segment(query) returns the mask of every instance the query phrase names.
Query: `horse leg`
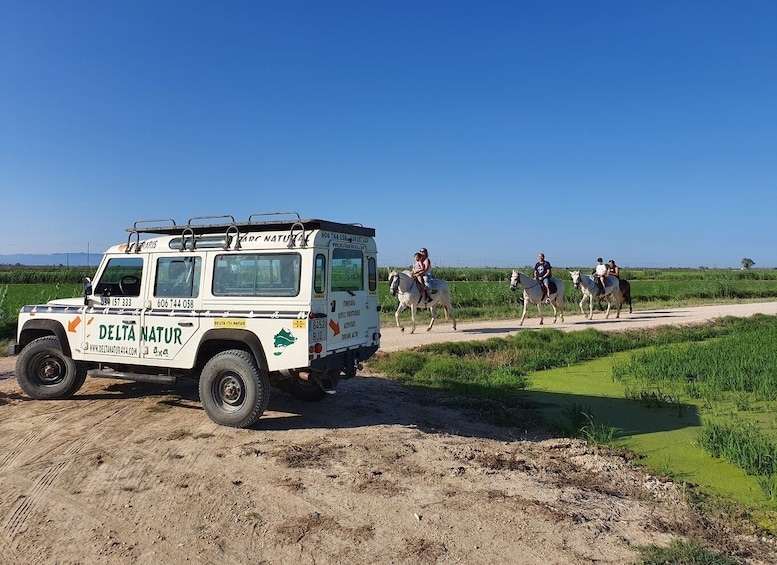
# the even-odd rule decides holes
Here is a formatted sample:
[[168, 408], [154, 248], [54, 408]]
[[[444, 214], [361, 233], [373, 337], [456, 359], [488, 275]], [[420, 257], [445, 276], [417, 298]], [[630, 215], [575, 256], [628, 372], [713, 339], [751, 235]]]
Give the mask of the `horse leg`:
[[523, 311], [522, 316], [520, 320], [520, 324], [518, 325], [523, 325], [523, 323], [525, 319], [527, 313], [528, 299], [527, 297], [524, 297]]
[[583, 305], [583, 302], [584, 304], [586, 297], [584, 293], [582, 298], [579, 304], [579, 305], [582, 316], [583, 314], [586, 318], [587, 320], [588, 316], [586, 316]]
[[[589, 311], [586, 317], [586, 319], [592, 320], [593, 318], [593, 294], [589, 292], [587, 298], [588, 298], [589, 306]], [[583, 301], [586, 297], [584, 296]]]
[[611, 306], [612, 296], [611, 294], [606, 296], [607, 308], [606, 312], [605, 319], [608, 319], [609, 317]]
[[452, 321], [452, 329], [456, 331], [457, 327], [455, 313], [453, 309], [452, 305], [449, 300], [447, 301], [445, 305], [446, 311], [450, 316]]
[[405, 328], [400, 324], [399, 317], [400, 313], [405, 310], [406, 306], [402, 303], [400, 302], [398, 309], [396, 311], [395, 316], [397, 327], [399, 327], [402, 332], [404, 332]]
[[416, 326], [416, 320], [417, 304], [413, 301], [410, 306], [411, 312], [412, 328], [410, 333], [412, 334], [415, 332]]
[[541, 309], [541, 304], [542, 300], [541, 299], [538, 303], [537, 301], [537, 306], [540, 319], [539, 325], [543, 325], [545, 323], [544, 322]]
[[557, 321], [558, 316], [558, 312], [556, 303], [557, 301], [557, 297], [554, 297], [551, 301], [551, 305], [553, 309], [554, 316], [554, 320], [553, 323], [555, 324]]
[[436, 304], [435, 304], [430, 307], [431, 320], [429, 326], [427, 327], [427, 331], [431, 331], [432, 328], [434, 324], [436, 317]]

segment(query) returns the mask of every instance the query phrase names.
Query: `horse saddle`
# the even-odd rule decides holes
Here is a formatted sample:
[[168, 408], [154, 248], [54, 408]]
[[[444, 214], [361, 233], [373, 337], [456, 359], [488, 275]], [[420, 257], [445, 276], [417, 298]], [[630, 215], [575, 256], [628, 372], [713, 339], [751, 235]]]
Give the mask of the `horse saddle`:
[[427, 286], [426, 284], [426, 289], [428, 290], [430, 294], [434, 294], [438, 292], [439, 288], [438, 279], [429, 278], [429, 282]]
[[[556, 293], [558, 289], [556, 284], [552, 279], [550, 280], [549, 281], [548, 289], [551, 295]], [[545, 288], [544, 284], [542, 288]]]

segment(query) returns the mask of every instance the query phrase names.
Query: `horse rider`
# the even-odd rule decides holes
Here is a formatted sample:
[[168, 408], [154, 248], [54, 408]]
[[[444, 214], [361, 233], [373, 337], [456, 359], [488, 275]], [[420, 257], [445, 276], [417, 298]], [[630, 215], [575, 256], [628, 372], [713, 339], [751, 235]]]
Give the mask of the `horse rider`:
[[422, 298], [426, 303], [430, 302], [432, 299], [427, 290], [424, 279], [428, 271], [428, 270], [423, 261], [424, 257], [420, 251], [414, 254], [414, 262], [412, 275], [416, 282], [418, 288], [421, 294], [419, 298], [419, 304]]
[[595, 268], [593, 274], [596, 276], [597, 282], [601, 287], [600, 291], [599, 298], [603, 297], [606, 286], [606, 277], [608, 273], [608, 267], [603, 262], [603, 260], [600, 256], [597, 260], [597, 264]]
[[615, 264], [614, 260], [610, 259], [608, 263], [608, 275], [614, 276], [619, 279], [620, 277], [620, 267]]
[[427, 248], [421, 247], [419, 252], [422, 256], [422, 263], [425, 270], [423, 275], [423, 279], [426, 289], [431, 290], [431, 281], [432, 277], [431, 272], [431, 264], [428, 253]]
[[538, 261], [535, 265], [533, 274], [534, 278], [544, 285], [543, 288], [545, 292], [546, 302], [550, 304], [550, 293], [549, 282], [552, 275], [552, 268], [550, 263], [546, 261], [543, 253], [539, 253], [538, 257]]

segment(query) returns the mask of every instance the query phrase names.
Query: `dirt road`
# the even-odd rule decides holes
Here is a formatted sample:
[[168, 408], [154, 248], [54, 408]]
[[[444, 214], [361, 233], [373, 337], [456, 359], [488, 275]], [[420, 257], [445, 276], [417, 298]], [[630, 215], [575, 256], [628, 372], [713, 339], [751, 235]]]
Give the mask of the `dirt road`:
[[[231, 563], [629, 563], [636, 559], [633, 546], [665, 543], [682, 535], [694, 535], [711, 545], [747, 558], [750, 563], [771, 563], [777, 556], [770, 543], [735, 533], [715, 517], [701, 516], [685, 504], [682, 488], [649, 476], [623, 457], [568, 440], [531, 441], [522, 437], [523, 431], [490, 427], [451, 407], [444, 398], [409, 390], [378, 375], [366, 374], [341, 384], [337, 394], [317, 404], [306, 404], [274, 391], [269, 410], [253, 430], [239, 430], [216, 426], [201, 411], [193, 381], [169, 387], [91, 378], [75, 398], [65, 401], [32, 401], [23, 396], [13, 378], [0, 378], [0, 564]], [[622, 314], [621, 321], [603, 321], [601, 312], [590, 323], [577, 314], [556, 327], [613, 329], [660, 323], [688, 323], [722, 315], [777, 314], [777, 302]], [[498, 323], [461, 323], [456, 333], [443, 322], [429, 334], [421, 327], [414, 336], [384, 327], [383, 346], [387, 351], [442, 339], [483, 339], [518, 331], [517, 321]], [[0, 358], [0, 377], [12, 377], [13, 359]], [[523, 332], [538, 327], [536, 318], [525, 321]]]

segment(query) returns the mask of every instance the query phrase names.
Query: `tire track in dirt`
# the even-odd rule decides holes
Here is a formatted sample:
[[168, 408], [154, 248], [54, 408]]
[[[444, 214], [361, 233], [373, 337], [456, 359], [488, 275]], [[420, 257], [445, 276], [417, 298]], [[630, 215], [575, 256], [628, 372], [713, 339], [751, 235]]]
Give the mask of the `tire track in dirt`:
[[41, 428], [35, 428], [32, 432], [28, 433], [17, 443], [4, 449], [4, 453], [0, 459], [0, 475], [7, 468], [12, 468], [17, 466], [16, 461], [24, 455], [29, 453], [29, 447], [34, 445], [39, 442], [43, 434]]
[[11, 449], [0, 465], [1, 473], [14, 475], [17, 481], [24, 481], [23, 477], [37, 474], [37, 478], [32, 481], [24, 495], [17, 499], [7, 514], [2, 527], [3, 537], [7, 540], [13, 540], [25, 527], [28, 517], [40, 506], [49, 506], [55, 501], [70, 504], [62, 498], [60, 491], [65, 485], [57, 485], [58, 481], [68, 470], [77, 457], [101, 451], [104, 447], [100, 440], [111, 427], [104, 424], [111, 420], [129, 417], [134, 408], [131, 404], [106, 414], [104, 401], [66, 401], [55, 413], [41, 414], [35, 429], [42, 430], [56, 422], [64, 430], [68, 430], [74, 437], [63, 438], [63, 443], [53, 449], [47, 448], [46, 443], [41, 441], [44, 433], [36, 431], [27, 434], [23, 440]]
[[27, 517], [40, 499], [44, 497], [51, 486], [62, 473], [70, 464], [70, 461], [64, 461], [48, 467], [34, 482], [32, 487], [29, 493], [18, 499], [14, 509], [7, 518], [4, 524], [3, 529], [8, 537], [14, 538], [24, 526]]

